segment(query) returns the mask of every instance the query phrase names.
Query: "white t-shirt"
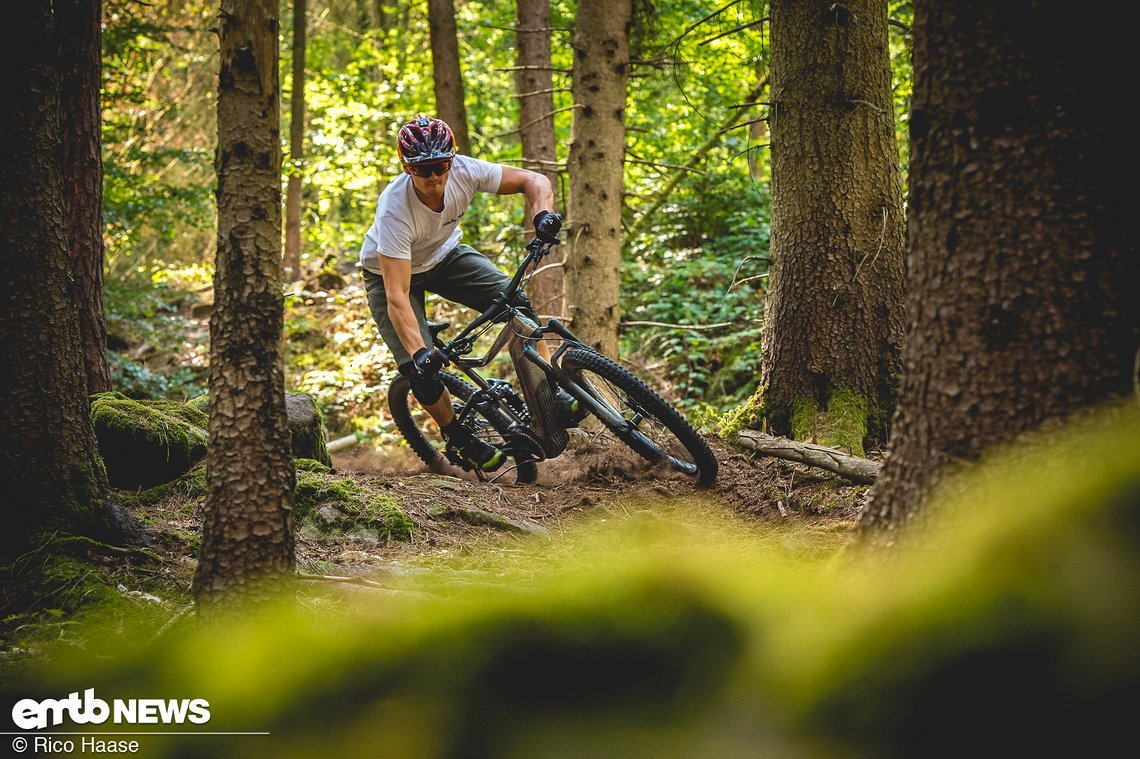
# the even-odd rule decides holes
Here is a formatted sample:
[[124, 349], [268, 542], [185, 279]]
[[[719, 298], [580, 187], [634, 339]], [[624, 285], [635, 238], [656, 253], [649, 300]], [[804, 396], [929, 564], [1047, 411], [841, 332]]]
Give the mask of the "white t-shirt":
[[362, 268], [381, 274], [379, 255], [410, 260], [412, 274], [429, 270], [443, 259], [459, 242], [462, 236], [459, 221], [470, 205], [475, 192], [497, 192], [502, 179], [502, 169], [500, 165], [457, 154], [453, 159], [444, 195], [444, 209], [438, 213], [429, 208], [416, 196], [410, 175], [402, 173], [380, 193], [374, 221], [365, 236], [359, 256]]

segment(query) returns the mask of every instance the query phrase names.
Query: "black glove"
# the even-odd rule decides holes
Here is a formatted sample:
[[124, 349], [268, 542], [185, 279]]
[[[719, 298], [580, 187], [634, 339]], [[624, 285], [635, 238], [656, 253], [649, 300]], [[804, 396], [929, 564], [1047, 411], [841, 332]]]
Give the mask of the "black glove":
[[422, 378], [431, 378], [436, 376], [440, 370], [447, 362], [445, 354], [440, 350], [433, 348], [429, 349], [425, 347], [416, 351], [413, 357], [413, 362], [415, 370]]
[[536, 214], [533, 221], [535, 230], [536, 237], [543, 242], [549, 244], [557, 244], [561, 242], [557, 237], [562, 225], [562, 217], [554, 211], [543, 210]]

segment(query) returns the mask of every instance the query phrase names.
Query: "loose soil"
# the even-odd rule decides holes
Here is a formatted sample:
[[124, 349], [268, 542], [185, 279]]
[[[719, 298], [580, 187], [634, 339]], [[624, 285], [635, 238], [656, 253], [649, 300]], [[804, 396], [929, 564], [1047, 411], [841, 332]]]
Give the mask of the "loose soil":
[[[297, 571], [314, 575], [362, 578], [423, 564], [445, 553], [474, 552], [514, 535], [521, 539], [530, 534], [557, 534], [563, 523], [594, 512], [657, 509], [697, 499], [707, 508], [718, 508], [742, 518], [794, 530], [847, 533], [853, 526], [867, 488], [809, 467], [734, 449], [713, 437], [709, 441], [720, 463], [717, 479], [710, 488], [696, 488], [686, 477], [650, 467], [625, 446], [593, 444], [539, 464], [539, 481], [528, 485], [481, 482], [472, 474], [452, 470], [450, 476], [431, 471], [404, 446], [373, 447], [361, 445], [332, 456], [335, 476], [350, 479], [367, 491], [390, 493], [403, 507], [415, 525], [411, 541], [380, 541], [362, 534], [328, 535], [304, 527], [297, 532]], [[198, 535], [201, 517], [175, 496], [149, 508], [145, 519], [156, 531]], [[192, 552], [176, 543], [158, 549], [179, 584], [188, 589], [195, 568]]]

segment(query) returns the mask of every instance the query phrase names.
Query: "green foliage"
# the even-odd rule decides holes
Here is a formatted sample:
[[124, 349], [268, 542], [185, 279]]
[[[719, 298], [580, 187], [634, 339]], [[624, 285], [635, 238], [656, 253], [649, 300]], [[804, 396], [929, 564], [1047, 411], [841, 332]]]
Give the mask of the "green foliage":
[[[624, 212], [627, 228], [638, 225], [624, 252], [621, 310], [623, 320], [699, 326], [728, 321], [729, 326], [699, 331], [638, 327], [622, 331], [621, 355], [648, 368], [658, 386], [692, 414], [718, 415], [745, 401], [758, 382], [763, 292], [768, 256], [768, 166], [764, 106], [739, 107], [768, 70], [767, 2], [734, 4], [709, 17], [709, 6], [689, 0], [637, 6], [628, 105]], [[151, 4], [108, 0], [104, 37], [104, 211], [107, 222], [108, 300], [116, 388], [136, 397], [191, 397], [204, 385], [206, 336], [185, 315], [192, 294], [209, 285], [214, 247], [214, 79], [217, 71], [214, 4], [199, 0]], [[302, 270], [347, 272], [343, 285], [314, 277], [287, 296], [286, 341], [289, 389], [312, 394], [338, 433], [374, 428], [383, 421], [383, 396], [394, 369], [375, 332], [352, 267], [381, 190], [398, 172], [393, 136], [404, 119], [435, 110], [426, 6], [402, 3], [386, 10], [387, 32], [378, 31], [365, 4], [317, 0], [309, 2], [304, 158], [284, 165], [282, 183], [293, 174], [303, 179]], [[517, 166], [521, 157], [513, 76], [515, 6], [484, 0], [456, 4], [456, 19], [473, 155]], [[479, 195], [464, 220], [465, 239], [509, 270], [517, 262], [522, 244], [523, 205], [519, 199]], [[559, 160], [568, 154], [573, 113], [570, 80], [575, 2], [552, 4], [555, 126]], [[903, 159], [910, 88], [909, 34], [892, 25], [893, 78]], [[288, 155], [292, 4], [281, 6], [282, 154]], [[909, 1], [891, 4], [891, 16], [907, 26], [913, 13]], [[453, 310], [434, 302], [435, 317], [450, 317]], [[721, 133], [723, 123], [742, 112], [738, 125]], [[666, 194], [680, 165], [690, 166]], [[143, 358], [135, 348], [154, 346]]]
[[179, 0], [153, 5], [120, 0], [108, 0], [104, 16], [103, 49], [103, 137], [105, 242], [110, 279], [148, 273], [170, 261], [189, 261], [211, 248], [214, 224], [213, 193], [213, 78], [217, 71], [216, 47], [209, 32], [215, 5], [203, 0]]
[[[185, 292], [153, 277], [134, 277], [124, 280], [110, 279], [105, 282], [104, 297], [109, 347], [108, 353], [113, 387], [133, 398], [188, 398], [200, 393], [205, 381], [204, 344], [191, 345], [189, 334], [201, 328], [181, 312], [180, 305], [186, 298]], [[142, 358], [131, 359], [125, 351], [132, 346], [146, 348]]]

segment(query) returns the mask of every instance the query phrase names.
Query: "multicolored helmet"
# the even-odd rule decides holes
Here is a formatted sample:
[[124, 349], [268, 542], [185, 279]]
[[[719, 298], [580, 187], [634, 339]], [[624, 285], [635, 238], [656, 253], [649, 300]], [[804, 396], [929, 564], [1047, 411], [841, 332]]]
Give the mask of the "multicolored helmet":
[[399, 131], [397, 141], [402, 162], [409, 165], [439, 161], [454, 157], [456, 150], [456, 141], [451, 128], [442, 120], [421, 115], [404, 125]]

